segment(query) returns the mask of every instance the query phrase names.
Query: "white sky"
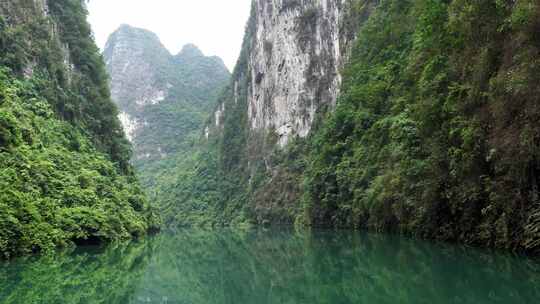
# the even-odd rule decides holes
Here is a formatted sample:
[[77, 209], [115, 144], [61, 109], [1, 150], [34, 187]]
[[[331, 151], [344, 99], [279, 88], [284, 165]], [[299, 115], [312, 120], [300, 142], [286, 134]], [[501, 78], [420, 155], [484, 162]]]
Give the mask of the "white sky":
[[98, 46], [103, 49], [109, 35], [123, 23], [142, 28], [155, 32], [171, 53], [176, 54], [186, 43], [194, 43], [207, 55], [213, 55], [220, 56], [231, 71], [234, 67], [239, 54], [244, 33], [244, 29], [248, 19], [251, 6], [251, 0], [90, 0], [88, 4], [89, 18]]

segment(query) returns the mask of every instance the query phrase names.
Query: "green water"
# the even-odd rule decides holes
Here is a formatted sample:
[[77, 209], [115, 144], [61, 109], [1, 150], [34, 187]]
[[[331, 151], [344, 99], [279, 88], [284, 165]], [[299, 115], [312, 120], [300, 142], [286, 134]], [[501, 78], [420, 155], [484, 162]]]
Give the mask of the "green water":
[[318, 231], [301, 233], [283, 230], [251, 231], [246, 232], [183, 230], [163, 234], [141, 241], [101, 248], [83, 248], [46, 258], [26, 258], [0, 264], [0, 303], [180, 303], [184, 304], [225, 303], [235, 304], [294, 303], [330, 303], [334, 304], [357, 303], [375, 304], [382, 303], [472, 303], [479, 304], [488, 303], [531, 304], [540, 302], [540, 263], [531, 259], [455, 246], [435, 244], [392, 236], [342, 231]]

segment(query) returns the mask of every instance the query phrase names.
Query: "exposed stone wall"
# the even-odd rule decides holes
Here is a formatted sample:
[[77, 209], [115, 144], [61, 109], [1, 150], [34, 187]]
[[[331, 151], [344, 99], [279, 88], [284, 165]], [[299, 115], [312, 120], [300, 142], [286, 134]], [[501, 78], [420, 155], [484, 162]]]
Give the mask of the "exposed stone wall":
[[[277, 138], [277, 144], [282, 148], [295, 136], [306, 137], [310, 132], [318, 110], [323, 107], [332, 109], [335, 105], [341, 83], [340, 69], [345, 62], [348, 44], [353, 37], [341, 27], [349, 0], [255, 0], [252, 15], [251, 32], [253, 34], [249, 43], [248, 63], [249, 83], [247, 89], [247, 103], [248, 127], [252, 134], [266, 134], [273, 133]], [[218, 126], [223, 122], [220, 118], [223, 114], [224, 106], [220, 105], [216, 110], [214, 123]], [[232, 83], [231, 89], [234, 95], [235, 105], [238, 101], [238, 79]]]
[[161, 43], [156, 35], [148, 31], [124, 25], [111, 36], [105, 47], [104, 55], [111, 79], [111, 96], [123, 108], [128, 106], [134, 109], [143, 107], [149, 104], [156, 104], [164, 100], [167, 94], [167, 88], [166, 83], [160, 83], [157, 71], [165, 66], [172, 64], [170, 55]]
[[251, 76], [252, 81], [248, 97], [248, 113], [251, 128], [255, 130], [275, 130], [279, 137], [278, 144], [283, 147], [294, 135], [304, 137], [308, 135], [317, 110], [322, 105], [334, 106], [341, 80], [339, 73], [342, 56], [340, 49], [340, 33], [339, 28], [342, 5], [342, 0], [285, 1], [281, 0], [256, 0], [256, 35], [253, 40], [250, 61]]

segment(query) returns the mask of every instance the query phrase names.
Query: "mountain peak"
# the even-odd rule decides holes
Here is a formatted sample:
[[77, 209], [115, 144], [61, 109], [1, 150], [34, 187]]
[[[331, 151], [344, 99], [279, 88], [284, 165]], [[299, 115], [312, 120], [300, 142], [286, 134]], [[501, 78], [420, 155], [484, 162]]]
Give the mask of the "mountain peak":
[[120, 25], [118, 29], [119, 30], [128, 29], [132, 29], [136, 28], [128, 24], [124, 23]]
[[151, 56], [154, 61], [161, 61], [170, 56], [169, 52], [154, 32], [144, 29], [131, 26], [127, 24], [122, 24], [110, 35], [105, 45], [103, 55], [113, 61], [113, 57], [120, 58], [129, 57], [132, 59], [138, 56]]
[[179, 52], [178, 56], [183, 57], [193, 58], [194, 57], [204, 57], [204, 55], [202, 51], [194, 44], [186, 44], [186, 46], [185, 44], [180, 52]]
[[153, 45], [163, 47], [161, 42], [158, 36], [153, 32], [142, 28], [138, 28], [127, 24], [121, 24], [109, 37], [105, 49], [109, 47], [108, 46], [116, 44], [119, 41], [131, 41], [131, 43], [137, 41], [142, 42], [149, 43]]
[[154, 35], [157, 37], [158, 36], [154, 33], [150, 31], [145, 29], [132, 26], [128, 24], [121, 24], [113, 34], [116, 33], [130, 33], [134, 34], [137, 33], [142, 33]]

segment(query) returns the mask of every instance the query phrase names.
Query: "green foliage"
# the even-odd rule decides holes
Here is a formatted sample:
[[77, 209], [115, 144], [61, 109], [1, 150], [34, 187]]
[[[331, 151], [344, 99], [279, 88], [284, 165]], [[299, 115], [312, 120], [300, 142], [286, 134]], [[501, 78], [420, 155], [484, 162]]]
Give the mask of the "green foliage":
[[518, 250], [539, 251], [538, 215], [539, 130], [535, 125], [540, 113], [537, 109], [538, 54], [540, 43], [537, 35], [539, 10], [535, 1], [517, 1], [514, 5], [503, 1], [395, 1], [387, 0], [380, 3], [375, 12], [361, 29], [349, 65], [345, 71], [342, 95], [335, 113], [331, 114], [314, 137], [306, 174], [306, 206], [307, 216], [312, 225], [362, 227], [378, 230], [392, 230], [424, 237]]
[[0, 64], [9, 68], [16, 74], [29, 76], [35, 73], [41, 73], [40, 91], [59, 116], [77, 126], [83, 126], [99, 150], [110, 155], [112, 159], [123, 172], [130, 173], [130, 146], [125, 138], [117, 117], [118, 111], [110, 99], [107, 74], [99, 50], [93, 41], [91, 29], [86, 20], [87, 13], [84, 2], [76, 0], [52, 0], [48, 2], [51, 17], [45, 17], [35, 3], [19, 3], [13, 0], [8, 0], [0, 6], [0, 16], [7, 20], [0, 29], [0, 50], [3, 54], [0, 59]]
[[0, 70], [0, 137], [2, 141], [0, 152], [0, 207], [0, 254], [5, 257], [40, 251], [50, 251], [56, 247], [77, 243], [106, 241], [142, 235], [159, 224], [134, 177], [121, 175], [106, 155], [96, 150], [85, 135], [70, 124], [55, 118], [51, 109], [31, 81], [14, 81], [5, 71]]
[[221, 181], [217, 167], [217, 159], [214, 150], [201, 147], [195, 147], [184, 152], [162, 161], [151, 167], [143, 167], [143, 182], [145, 176], [154, 176], [155, 184], [146, 185], [151, 191], [150, 196], [158, 202], [165, 226], [216, 226], [223, 225], [221, 216], [216, 208], [216, 203], [220, 198], [218, 190]]
[[49, 252], [55, 248], [82, 243], [97, 243], [143, 235], [149, 230], [158, 228], [159, 221], [140, 188], [129, 163], [130, 147], [120, 127], [116, 108], [110, 99], [104, 65], [92, 38], [89, 26], [86, 22], [85, 3], [77, 0], [48, 0], [50, 15], [45, 15], [34, 1], [9, 1], [0, 2], [0, 126], [0, 245], [0, 258], [36, 252]]
[[[255, 174], [251, 177], [251, 183], [248, 189], [249, 203], [249, 218], [257, 224], [268, 225], [268, 224], [279, 225], [292, 225], [302, 214], [302, 207], [301, 202], [303, 191], [303, 173], [306, 167], [305, 157], [308, 147], [305, 140], [297, 138], [288, 144], [284, 150], [276, 148], [267, 159], [271, 167], [273, 168], [271, 173], [267, 172], [266, 167], [259, 167]], [[270, 144], [274, 147], [275, 143]]]

